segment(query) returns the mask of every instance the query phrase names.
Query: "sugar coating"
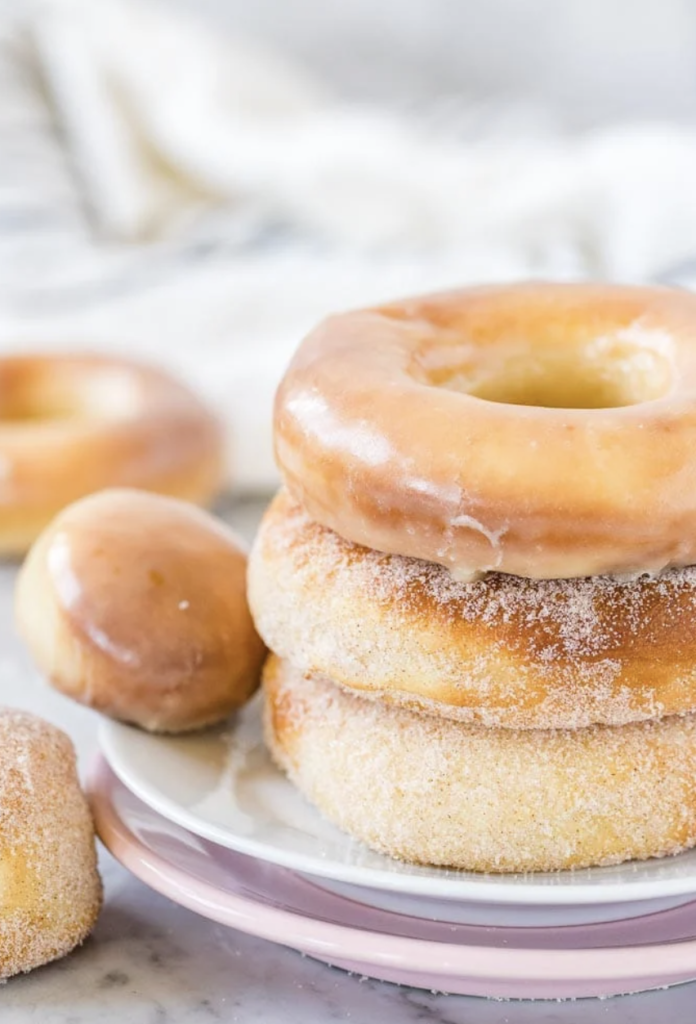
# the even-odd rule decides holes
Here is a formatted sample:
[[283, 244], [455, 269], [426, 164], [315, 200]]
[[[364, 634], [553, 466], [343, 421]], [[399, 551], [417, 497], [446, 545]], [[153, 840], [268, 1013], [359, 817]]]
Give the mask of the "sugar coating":
[[66, 954], [86, 937], [95, 922], [101, 903], [102, 891], [96, 864], [94, 831], [87, 801], [79, 786], [72, 743], [61, 731], [31, 714], [2, 707], [0, 721], [0, 979], [22, 972]]
[[489, 872], [546, 871], [609, 864], [677, 853], [696, 844], [696, 716], [690, 715], [618, 727], [592, 726], [584, 729], [516, 731], [474, 726], [368, 701], [318, 677], [309, 677], [271, 656], [265, 673], [265, 734], [272, 755], [306, 797], [334, 823], [378, 851], [408, 861]]
[[365, 695], [466, 721], [511, 728], [576, 728], [598, 723], [617, 725], [696, 710], [696, 568], [674, 569], [655, 577], [531, 580], [494, 573], [470, 583], [457, 582], [444, 567], [416, 559], [382, 554], [351, 543], [313, 522], [286, 492], [280, 492], [266, 514], [249, 561], [249, 598], [258, 629], [269, 647], [305, 672], [318, 672]]

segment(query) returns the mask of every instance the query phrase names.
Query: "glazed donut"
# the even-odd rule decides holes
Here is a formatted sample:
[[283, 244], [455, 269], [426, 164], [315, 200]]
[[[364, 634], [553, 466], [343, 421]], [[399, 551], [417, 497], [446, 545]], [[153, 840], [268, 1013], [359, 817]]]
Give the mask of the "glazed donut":
[[215, 419], [187, 388], [159, 370], [133, 362], [99, 356], [56, 356], [0, 357], [0, 555], [23, 553], [56, 513], [73, 500], [108, 486], [134, 486], [206, 503], [220, 487], [222, 476], [222, 431]]
[[246, 599], [246, 554], [237, 536], [220, 521], [183, 501], [138, 491], [114, 490], [93, 495], [67, 507], [35, 542], [20, 573], [15, 596], [18, 627], [40, 669], [61, 692], [108, 715], [153, 731], [178, 732], [195, 729], [224, 719], [250, 696], [258, 684], [265, 649], [253, 626]]
[[331, 317], [303, 342], [277, 393], [275, 413], [276, 456], [287, 485], [313, 518], [349, 540], [385, 552], [410, 556], [445, 565], [461, 580], [491, 570], [533, 578], [559, 578], [652, 571], [696, 563], [696, 295], [677, 290], [600, 285], [537, 283], [461, 290]]
[[275, 760], [308, 799], [333, 823], [378, 851], [406, 861], [489, 872], [546, 871], [584, 867], [673, 854], [696, 844], [696, 716], [692, 715], [613, 728], [598, 726], [578, 730], [517, 732], [471, 726], [366, 701], [320, 678], [308, 678], [272, 656], [264, 673], [266, 741]]
[[97, 868], [94, 831], [86, 799], [79, 786], [72, 743], [62, 732], [33, 715], [13, 709], [0, 709], [0, 873], [2, 888], [0, 919], [0, 979], [24, 972], [67, 954], [90, 933], [101, 907], [102, 890]]
[[349, 543], [313, 522], [285, 491], [278, 494], [265, 515], [249, 558], [249, 600], [258, 630], [269, 648], [307, 673], [316, 672], [368, 696], [466, 721], [507, 728], [575, 728], [597, 723], [617, 725], [696, 709], [696, 568], [671, 570], [657, 578], [643, 577], [632, 582], [613, 579], [527, 580], [493, 573], [469, 584], [457, 583], [442, 566], [380, 553]]

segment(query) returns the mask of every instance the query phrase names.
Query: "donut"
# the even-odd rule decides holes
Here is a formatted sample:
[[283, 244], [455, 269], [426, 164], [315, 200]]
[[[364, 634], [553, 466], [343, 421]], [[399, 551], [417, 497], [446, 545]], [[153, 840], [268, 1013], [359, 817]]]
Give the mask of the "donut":
[[379, 700], [498, 728], [577, 728], [599, 723], [617, 725], [696, 710], [696, 568], [673, 569], [656, 578], [645, 576], [631, 582], [610, 577], [563, 580], [529, 580], [493, 573], [471, 583], [458, 583], [444, 567], [409, 558], [386, 555], [342, 540], [335, 533], [313, 522], [287, 491], [280, 491], [266, 512], [250, 555], [248, 596], [257, 627], [269, 648], [304, 671], [329, 677], [333, 682]]
[[196, 729], [224, 719], [250, 696], [258, 685], [265, 648], [252, 623], [246, 599], [246, 555], [240, 540], [225, 524], [183, 501], [144, 492], [124, 489], [101, 492], [76, 502], [61, 512], [34, 544], [20, 573], [16, 591], [17, 625], [40, 670], [60, 692], [105, 714], [155, 732], [178, 732]]
[[275, 408], [275, 454], [287, 485], [312, 518], [351, 541], [378, 550], [443, 564], [460, 580], [489, 570], [530, 578], [566, 578], [662, 570], [696, 563], [696, 295], [677, 290], [592, 284], [527, 284], [467, 289], [413, 299], [331, 317], [308, 336], [293, 359], [278, 390]]
[[223, 469], [222, 430], [213, 416], [187, 388], [157, 369], [126, 360], [96, 356], [36, 356], [0, 358], [0, 556], [22, 554], [59, 510], [82, 496], [109, 486], [132, 486], [169, 494], [203, 504], [208, 502], [220, 487]]
[[307, 677], [284, 661], [270, 657], [264, 675], [266, 742], [277, 764], [329, 821], [375, 850], [409, 862], [488, 872], [548, 871], [618, 863], [677, 853], [696, 844], [696, 715], [679, 716], [618, 727], [595, 726], [574, 730], [515, 731], [474, 726], [365, 700], [319, 677]]
[[64, 733], [32, 714], [4, 707], [0, 711], [0, 878], [2, 886], [0, 913], [0, 979], [25, 972], [67, 954], [87, 937], [96, 921], [102, 901], [102, 889], [97, 867], [94, 831], [86, 799], [80, 788], [72, 744]]

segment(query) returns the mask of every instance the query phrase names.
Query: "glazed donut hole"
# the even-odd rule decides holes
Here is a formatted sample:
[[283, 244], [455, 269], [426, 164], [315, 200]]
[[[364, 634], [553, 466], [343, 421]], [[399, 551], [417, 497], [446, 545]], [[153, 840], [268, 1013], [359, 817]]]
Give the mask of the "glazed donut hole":
[[674, 383], [675, 367], [671, 341], [664, 331], [623, 327], [612, 322], [593, 324], [591, 330], [581, 323], [569, 331], [566, 323], [552, 321], [531, 331], [527, 325], [522, 328], [504, 322], [492, 329], [488, 324], [484, 333], [474, 325], [463, 325], [463, 337], [453, 328], [448, 328], [449, 339], [425, 342], [415, 353], [415, 375], [424, 383], [495, 403], [563, 409], [596, 409], [625, 407], [660, 399], [669, 393]]
[[39, 670], [59, 692], [110, 717], [156, 732], [175, 733], [198, 729], [224, 720], [250, 697], [258, 685], [265, 649], [252, 621], [246, 597], [247, 550], [235, 533], [219, 520], [185, 501], [133, 489], [114, 489], [98, 492], [68, 506], [50, 523], [31, 548], [18, 577], [15, 601], [17, 626]]

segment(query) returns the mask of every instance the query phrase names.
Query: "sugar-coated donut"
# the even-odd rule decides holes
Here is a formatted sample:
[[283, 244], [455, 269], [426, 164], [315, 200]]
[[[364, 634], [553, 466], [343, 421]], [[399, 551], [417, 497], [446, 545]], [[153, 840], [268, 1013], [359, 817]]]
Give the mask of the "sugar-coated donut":
[[42, 672], [65, 694], [108, 715], [154, 731], [177, 732], [199, 728], [222, 719], [244, 702], [258, 685], [265, 650], [251, 619], [246, 598], [246, 555], [239, 538], [224, 524], [196, 507], [172, 498], [130, 490], [114, 490], [92, 495], [65, 509], [34, 544], [20, 573], [16, 593], [16, 611], [19, 628]]
[[277, 393], [275, 417], [276, 454], [286, 482], [312, 518], [357, 544], [446, 565], [460, 579], [491, 570], [533, 578], [557, 578], [650, 571], [696, 563], [696, 295], [676, 290], [602, 285], [540, 283], [469, 289], [419, 298], [329, 318], [302, 343]]
[[526, 728], [571, 728], [600, 723], [616, 725], [676, 713], [696, 711], [696, 568], [672, 570], [657, 578], [644, 577], [630, 582], [607, 578], [564, 580], [526, 580], [494, 573], [469, 584], [457, 583], [443, 567], [413, 559], [385, 555], [344, 541], [333, 532], [314, 523], [284, 490], [268, 508], [251, 552], [249, 570], [249, 599], [258, 629], [269, 648], [306, 672], [317, 672], [371, 697], [495, 727]]
[[1, 708], [0, 717], [0, 979], [24, 972], [67, 954], [90, 933], [101, 907], [102, 891], [97, 865], [93, 824], [85, 796], [80, 789], [72, 744], [64, 733], [35, 716], [14, 709]]
[[489, 872], [546, 871], [615, 863], [676, 853], [696, 843], [696, 716], [692, 715], [617, 727], [596, 726], [578, 730], [517, 732], [468, 725], [364, 700], [320, 678], [309, 678], [272, 656], [264, 673], [266, 741], [277, 763], [310, 801], [333, 823], [378, 851], [407, 861]]
[[135, 486], [205, 504], [220, 487], [223, 470], [223, 447], [221, 427], [202, 403], [183, 385], [157, 369], [126, 360], [97, 356], [58, 356], [0, 357], [0, 555], [23, 553], [59, 510], [80, 497], [109, 486]]

